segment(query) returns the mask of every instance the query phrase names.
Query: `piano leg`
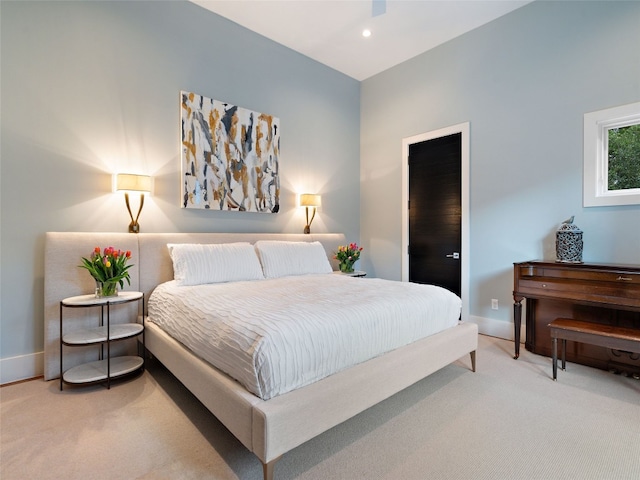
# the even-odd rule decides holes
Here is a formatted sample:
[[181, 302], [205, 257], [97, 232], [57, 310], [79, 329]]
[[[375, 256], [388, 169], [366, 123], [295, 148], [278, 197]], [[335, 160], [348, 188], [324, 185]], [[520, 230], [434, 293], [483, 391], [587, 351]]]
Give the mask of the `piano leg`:
[[557, 338], [553, 336], [552, 341], [552, 355], [553, 375], [553, 380], [557, 382]]
[[514, 303], [514, 334], [515, 354], [514, 359], [519, 359], [520, 341], [521, 323], [522, 311], [522, 307], [521, 300], [516, 300]]

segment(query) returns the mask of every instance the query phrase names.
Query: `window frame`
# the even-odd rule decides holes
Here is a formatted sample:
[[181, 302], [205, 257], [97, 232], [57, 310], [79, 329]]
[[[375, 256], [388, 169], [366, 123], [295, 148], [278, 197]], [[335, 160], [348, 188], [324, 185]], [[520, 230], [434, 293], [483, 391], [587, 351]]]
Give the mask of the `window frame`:
[[632, 125], [640, 124], [640, 102], [629, 104], [588, 113], [584, 115], [584, 146], [583, 159], [584, 165], [583, 188], [583, 207], [601, 206], [632, 205], [640, 204], [640, 188], [612, 190], [608, 190], [608, 130]]

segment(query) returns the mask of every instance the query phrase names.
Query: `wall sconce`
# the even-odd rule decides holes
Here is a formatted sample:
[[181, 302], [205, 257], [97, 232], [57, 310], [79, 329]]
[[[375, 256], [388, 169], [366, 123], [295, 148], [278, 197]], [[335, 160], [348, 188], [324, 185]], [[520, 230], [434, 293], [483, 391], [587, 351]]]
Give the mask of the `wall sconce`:
[[[138, 219], [142, 210], [144, 202], [144, 193], [151, 193], [151, 177], [146, 175], [126, 174], [117, 174], [116, 190], [121, 191], [125, 191], [125, 202], [132, 222], [129, 225], [129, 233], [140, 233], [140, 227], [138, 223]], [[140, 205], [137, 215], [134, 220], [130, 206], [129, 199], [129, 191], [140, 191]]]
[[[317, 207], [321, 206], [321, 196], [317, 194], [300, 194], [300, 206], [304, 206], [306, 211], [306, 225], [304, 229], [305, 234], [310, 234], [310, 226], [315, 216]], [[313, 210], [311, 220], [309, 220], [309, 210], [310, 206]]]

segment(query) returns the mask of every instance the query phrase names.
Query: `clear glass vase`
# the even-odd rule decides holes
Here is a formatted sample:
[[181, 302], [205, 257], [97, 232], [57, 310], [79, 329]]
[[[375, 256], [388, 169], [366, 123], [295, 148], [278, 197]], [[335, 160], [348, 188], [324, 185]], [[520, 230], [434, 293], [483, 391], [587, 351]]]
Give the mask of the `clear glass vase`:
[[98, 298], [113, 297], [118, 295], [118, 290], [119, 282], [102, 282], [96, 281], [95, 297]]
[[340, 271], [344, 273], [352, 273], [354, 270], [354, 262], [350, 262], [347, 261], [339, 263], [339, 267]]

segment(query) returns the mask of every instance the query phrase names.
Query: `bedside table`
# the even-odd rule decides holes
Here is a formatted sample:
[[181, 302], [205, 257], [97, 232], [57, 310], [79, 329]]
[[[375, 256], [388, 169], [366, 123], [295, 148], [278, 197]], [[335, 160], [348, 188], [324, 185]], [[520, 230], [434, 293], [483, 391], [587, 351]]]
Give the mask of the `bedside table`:
[[[63, 384], [82, 384], [99, 383], [106, 380], [108, 390], [112, 379], [144, 370], [144, 327], [145, 315], [144, 294], [140, 292], [124, 291], [113, 297], [96, 298], [94, 294], [82, 295], [63, 299], [60, 303], [60, 390], [63, 390]], [[63, 313], [65, 308], [93, 308], [100, 307], [99, 324], [94, 328], [83, 328], [63, 334]], [[99, 360], [78, 365], [63, 371], [63, 365], [64, 347], [85, 347], [91, 345], [100, 346]], [[142, 323], [136, 322], [111, 324], [111, 306], [133, 302], [138, 302], [142, 299]], [[142, 355], [112, 357], [110, 349], [111, 343], [136, 337], [142, 334]], [[106, 356], [104, 351], [106, 345]]]

